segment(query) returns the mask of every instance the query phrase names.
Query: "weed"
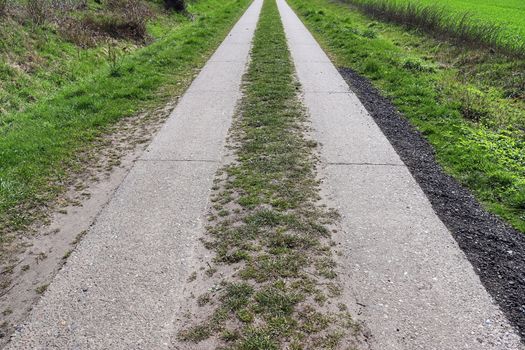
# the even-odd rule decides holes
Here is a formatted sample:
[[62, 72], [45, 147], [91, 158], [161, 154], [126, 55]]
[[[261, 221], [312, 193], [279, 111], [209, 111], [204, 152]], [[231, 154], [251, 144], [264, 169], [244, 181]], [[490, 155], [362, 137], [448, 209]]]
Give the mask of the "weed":
[[126, 46], [122, 47], [118, 47], [116, 41], [112, 40], [108, 40], [106, 45], [101, 52], [105, 59], [109, 67], [111, 76], [116, 77], [120, 76], [123, 60], [127, 52], [130, 52]]
[[43, 284], [45, 285], [42, 285], [36, 288], [35, 290], [37, 294], [42, 294], [47, 290], [48, 286], [48, 284]]
[[239, 335], [237, 332], [230, 330], [227, 329], [223, 331], [221, 335], [221, 339], [227, 342], [231, 342], [235, 341], [239, 339]]
[[484, 119], [488, 118], [490, 112], [486, 106], [483, 100], [483, 95], [476, 89], [467, 87], [466, 89], [461, 90], [460, 99], [459, 98], [460, 105], [460, 109], [463, 116], [467, 119], [475, 122], [479, 122]]
[[362, 36], [371, 39], [375, 39], [377, 36], [377, 32], [371, 29], [366, 29], [362, 34]]
[[403, 62], [402, 67], [407, 70], [414, 72], [433, 72], [434, 70], [433, 68], [426, 65], [421, 60], [412, 58], [408, 58]]
[[367, 73], [371, 74], [376, 75], [379, 73], [380, 73], [381, 67], [380, 63], [376, 60], [372, 59], [367, 59], [366, 62], [364, 69]]
[[209, 293], [205, 293], [205, 294], [200, 295], [197, 300], [197, 305], [201, 307], [209, 303], [211, 299]]
[[194, 272], [188, 277], [187, 282], [192, 282], [196, 280], [197, 278], [197, 274], [198, 273]]

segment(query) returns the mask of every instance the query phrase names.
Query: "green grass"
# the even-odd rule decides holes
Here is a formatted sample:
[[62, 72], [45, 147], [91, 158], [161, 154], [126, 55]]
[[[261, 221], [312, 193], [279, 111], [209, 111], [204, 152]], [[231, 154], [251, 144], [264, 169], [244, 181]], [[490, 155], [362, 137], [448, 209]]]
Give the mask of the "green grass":
[[427, 0], [415, 0], [426, 5], [433, 5], [444, 6], [452, 13], [462, 13], [469, 12], [476, 18], [482, 21], [493, 22], [501, 24], [505, 26], [505, 31], [509, 37], [515, 36], [519, 36], [521, 40], [525, 40], [525, 2], [521, 0], [501, 0], [497, 1], [489, 0], [441, 0], [437, 1]]
[[[94, 141], [119, 120], [162, 104], [185, 89], [197, 68], [202, 66], [213, 50], [220, 42], [248, 4], [249, 0], [203, 0], [191, 4], [188, 9], [195, 19], [180, 15], [150, 23], [150, 30], [157, 40], [149, 46], [137, 49], [125, 55], [117, 70], [112, 69], [105, 58], [100, 56], [102, 48], [84, 51], [60, 40], [51, 28], [46, 27], [24, 30], [15, 28], [15, 34], [2, 44], [4, 52], [12, 47], [19, 51], [19, 57], [25, 57], [35, 51], [46, 63], [31, 74], [21, 72], [8, 61], [2, 61], [0, 68], [3, 113], [0, 118], [0, 224], [1, 240], [5, 240], [9, 231], [22, 228], [33, 220], [32, 208], [44, 206], [62, 191], [69, 174], [82, 168], [83, 164], [78, 155], [91, 147]], [[22, 45], [18, 36], [31, 38], [29, 43]]]
[[[37, 101], [49, 97], [65, 86], [79, 81], [91, 76], [107, 64], [107, 59], [104, 54], [105, 42], [108, 38], [95, 38], [93, 47], [80, 47], [64, 36], [59, 24], [50, 20], [42, 25], [36, 25], [26, 18], [24, 13], [19, 10], [14, 15], [3, 17], [0, 21], [0, 86], [0, 121], [12, 113], [20, 112]], [[154, 39], [158, 39], [167, 34], [180, 23], [184, 21], [184, 17], [174, 13], [170, 14], [162, 11], [161, 5], [151, 1], [147, 1], [155, 17], [148, 21], [148, 34]], [[104, 14], [104, 6], [91, 0], [88, 3], [93, 10], [74, 11], [68, 15], [79, 19], [83, 16]], [[112, 41], [114, 45], [129, 52], [133, 52], [141, 46], [129, 40], [121, 39]], [[56, 15], [61, 18], [65, 15]]]
[[501, 216], [518, 229], [525, 233], [525, 106], [523, 102], [525, 82], [523, 73], [524, 61], [474, 50], [470, 50], [440, 42], [415, 32], [408, 32], [405, 28], [375, 21], [357, 12], [346, 5], [325, 0], [289, 0], [291, 4], [322, 45], [330, 54], [337, 65], [352, 68], [370, 79], [425, 136], [435, 148], [438, 160], [447, 172], [469, 188], [490, 211]]
[[231, 130], [231, 143], [237, 159], [218, 174], [212, 198], [213, 207], [205, 245], [216, 252], [214, 268], [222, 272], [230, 270], [229, 264], [235, 266], [236, 276], [223, 280], [218, 293], [207, 293], [197, 298], [198, 305], [205, 305], [210, 302], [215, 308], [208, 317], [182, 331], [179, 336], [182, 341], [199, 342], [210, 337], [217, 337], [229, 349], [301, 349], [305, 348], [332, 349], [339, 345], [351, 346], [358, 329], [345, 308], [337, 308], [334, 300], [339, 289], [335, 271], [328, 224], [334, 221], [334, 213], [318, 206], [319, 191], [314, 169], [316, 143], [306, 138], [303, 133], [307, 130], [305, 111], [298, 97], [298, 86], [294, 80], [294, 68], [291, 62], [279, 14], [274, 0], [265, 0], [254, 40], [250, 65], [244, 79], [244, 95]]
[[442, 0], [437, 2], [428, 0], [345, 0], [363, 11], [367, 14], [383, 20], [387, 20], [421, 30], [438, 37], [446, 36], [466, 45], [481, 47], [488, 47], [494, 50], [522, 57], [525, 57], [525, 4], [515, 0], [506, 0], [495, 3], [487, 0], [477, 1]]

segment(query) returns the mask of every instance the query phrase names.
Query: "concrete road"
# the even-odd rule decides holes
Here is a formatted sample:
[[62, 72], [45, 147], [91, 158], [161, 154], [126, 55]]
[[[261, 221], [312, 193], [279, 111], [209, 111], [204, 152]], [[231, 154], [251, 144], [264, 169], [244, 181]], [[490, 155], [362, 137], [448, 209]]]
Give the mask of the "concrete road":
[[437, 349], [441, 350], [522, 349], [519, 338], [502, 313], [481, 284], [478, 277], [451, 235], [436, 215], [421, 189], [378, 127], [312, 36], [289, 7], [284, 0], [277, 0], [299, 80], [304, 92], [304, 101], [309, 111], [317, 140], [321, 143], [322, 171], [325, 191], [342, 215], [343, 233], [336, 237], [342, 249], [343, 281], [355, 303], [354, 311], [371, 331], [371, 348], [381, 350]]
[[[173, 113], [140, 160], [135, 165], [85, 237], [33, 310], [28, 320], [13, 337], [8, 349], [169, 349], [176, 329], [181, 328], [176, 322], [183, 299], [185, 282], [201, 261], [203, 250], [198, 239], [203, 235], [203, 219], [214, 175], [224, 158], [224, 142], [240, 92], [241, 77], [246, 68], [251, 42], [263, 0], [255, 0], [183, 96]], [[277, 0], [291, 51], [317, 139], [321, 144], [323, 190], [342, 215], [342, 232], [335, 237], [343, 253], [339, 260], [346, 295], [353, 304], [353, 312], [371, 332], [370, 348], [381, 350], [402, 350], [522, 349], [519, 338], [481, 284], [475, 272], [442, 222], [438, 219], [420, 188], [387, 140], [314, 39], [284, 1]]]
[[203, 220], [213, 177], [222, 160], [225, 139], [236, 104], [240, 96], [240, 83], [247, 64], [252, 39], [263, 0], [255, 0], [183, 96], [169, 119], [140, 160], [136, 163], [76, 250], [32, 311], [28, 320], [14, 336], [6, 349], [168, 349], [174, 330], [175, 311], [180, 307], [183, 286], [198, 262], [198, 238], [204, 233]]

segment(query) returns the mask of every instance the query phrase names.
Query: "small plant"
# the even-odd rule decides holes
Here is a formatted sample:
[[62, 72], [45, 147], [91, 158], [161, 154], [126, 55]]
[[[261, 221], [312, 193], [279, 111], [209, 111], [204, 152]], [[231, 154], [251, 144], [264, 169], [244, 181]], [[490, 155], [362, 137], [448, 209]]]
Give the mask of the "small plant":
[[365, 64], [365, 66], [364, 68], [367, 73], [371, 73], [376, 74], [374, 73], [379, 73], [381, 69], [381, 66], [379, 62], [373, 59], [368, 59]]
[[477, 90], [469, 87], [466, 87], [462, 92], [460, 99], [461, 104], [460, 109], [463, 116], [467, 119], [475, 122], [479, 122], [488, 117], [490, 112], [484, 101], [483, 95]]
[[371, 39], [375, 39], [377, 36], [377, 32], [371, 29], [366, 29], [362, 34], [362, 36]]
[[41, 285], [35, 289], [36, 293], [41, 295], [42, 294], [47, 290], [48, 286], [48, 284], [44, 284], [42, 285]]
[[51, 8], [49, 0], [31, 0], [26, 3], [26, 10], [28, 17], [33, 23], [37, 25], [41, 25], [45, 23], [49, 18], [48, 18], [51, 14]]
[[121, 75], [121, 70], [123, 59], [130, 49], [126, 45], [126, 47], [119, 48], [116, 41], [112, 40], [108, 40], [107, 45], [103, 48], [102, 53], [105, 59], [109, 66], [110, 70], [110, 76], [117, 77]]
[[402, 67], [407, 70], [414, 72], [433, 72], [435, 71], [433, 67], [427, 65], [422, 61], [418, 59], [408, 58], [403, 62]]

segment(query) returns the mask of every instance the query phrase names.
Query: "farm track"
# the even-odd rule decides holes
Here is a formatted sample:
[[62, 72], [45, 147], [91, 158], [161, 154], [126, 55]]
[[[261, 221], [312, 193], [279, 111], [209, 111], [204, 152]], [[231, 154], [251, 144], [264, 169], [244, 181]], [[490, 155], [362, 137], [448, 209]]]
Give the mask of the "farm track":
[[[276, 0], [297, 75], [297, 83], [285, 69], [276, 78], [277, 102], [266, 98], [274, 92], [264, 68], [276, 62], [263, 60], [280, 51], [264, 52], [282, 36], [278, 23], [273, 28], [265, 21], [266, 31], [276, 30], [267, 43], [259, 37], [251, 65], [258, 65], [248, 76], [242, 98], [241, 82], [263, 0], [254, 2], [187, 91], [164, 126], [132, 169], [7, 348], [11, 350], [28, 348], [205, 349], [231, 344], [235, 348], [345, 348], [354, 337], [360, 349], [523, 349], [519, 337], [484, 288], [472, 266], [439, 218], [402, 160], [317, 43], [284, 0]], [[285, 124], [265, 125], [265, 111], [273, 112], [281, 98], [285, 100], [278, 118], [290, 118]], [[294, 167], [284, 168], [283, 178], [265, 178], [269, 172], [283, 166], [283, 155], [293, 156]], [[268, 235], [252, 241], [221, 241], [236, 233], [262, 233]], [[262, 180], [261, 198], [246, 196], [246, 183]], [[231, 228], [225, 220], [245, 203], [247, 214]], [[230, 134], [229, 147], [224, 147], [237, 101], [242, 100]], [[265, 16], [276, 16], [274, 0], [265, 0]], [[210, 188], [216, 191], [212, 202], [240, 204], [226, 209], [210, 203]], [[188, 319], [205, 319], [205, 327], [187, 328]], [[301, 94], [311, 119], [305, 120], [297, 93]], [[251, 137], [272, 141], [277, 147], [254, 143]], [[286, 68], [293, 67], [286, 56], [276, 58]], [[294, 267], [278, 265], [283, 261], [293, 264], [293, 258], [304, 263]], [[280, 188], [290, 175], [297, 176], [296, 182]], [[286, 195], [302, 190], [312, 198]], [[244, 224], [255, 231], [235, 231]], [[340, 327], [353, 328], [349, 334], [341, 333]], [[322, 233], [321, 238], [307, 236]]]

